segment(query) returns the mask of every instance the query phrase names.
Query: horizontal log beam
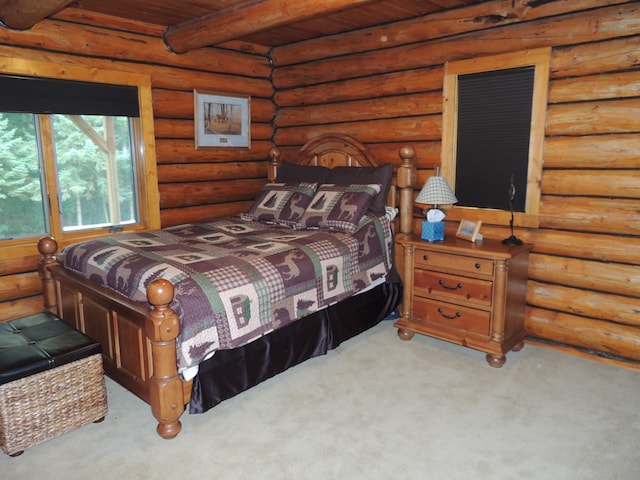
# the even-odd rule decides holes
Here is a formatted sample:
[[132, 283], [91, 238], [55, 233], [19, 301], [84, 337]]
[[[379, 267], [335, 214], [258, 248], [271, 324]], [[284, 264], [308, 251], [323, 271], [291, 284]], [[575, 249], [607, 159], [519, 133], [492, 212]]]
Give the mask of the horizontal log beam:
[[640, 360], [640, 338], [637, 334], [637, 327], [608, 322], [582, 316], [529, 307], [527, 309], [525, 327], [529, 335], [586, 349], [602, 352], [629, 359]]
[[370, 3], [376, 0], [297, 0], [293, 2], [289, 0], [264, 0], [233, 7], [170, 27], [166, 30], [163, 37], [166, 44], [173, 52], [182, 53], [199, 48], [237, 39], [253, 33], [308, 19], [312, 17], [326, 15], [344, 9]]
[[379, 119], [384, 118], [395, 118], [404, 116], [408, 111], [413, 115], [420, 115], [439, 114], [442, 110], [442, 92], [419, 93], [412, 96], [402, 95], [353, 101], [334, 104], [293, 107], [280, 109], [276, 123], [276, 127], [289, 127], [304, 124], [331, 124], [335, 123], [367, 120], [373, 118]]
[[595, 170], [576, 170], [548, 170], [543, 172], [541, 186], [543, 195], [558, 195], [575, 196], [579, 195], [590, 196], [597, 196], [613, 198], [640, 198], [640, 170], [615, 170], [609, 171]]
[[608, 293], [633, 297], [638, 295], [637, 286], [640, 282], [640, 272], [637, 265], [628, 265], [597, 261], [591, 261], [583, 259], [565, 258], [552, 255], [543, 255], [535, 253], [531, 255], [528, 273], [529, 279], [549, 284], [553, 283], [579, 288], [586, 291]]
[[161, 210], [161, 224], [162, 228], [188, 223], [204, 222], [215, 218], [234, 215], [248, 211], [254, 201], [247, 201], [239, 202], [235, 202], [210, 205], [202, 205], [180, 208], [171, 208]]
[[156, 139], [156, 156], [158, 164], [169, 164], [176, 163], [188, 165], [194, 163], [221, 163], [239, 161], [262, 161], [266, 162], [269, 157], [269, 149], [273, 147], [272, 141], [251, 141], [251, 149], [241, 148], [210, 148], [195, 150], [195, 143], [193, 139], [186, 140], [178, 139]]
[[277, 145], [302, 145], [312, 138], [324, 133], [341, 133], [353, 136], [364, 143], [372, 143], [389, 141], [400, 142], [409, 142], [431, 140], [440, 140], [442, 129], [441, 115], [425, 115], [421, 116], [353, 122], [324, 125], [315, 125], [280, 128], [276, 133], [274, 140]]
[[267, 161], [253, 162], [209, 163], [175, 164], [162, 164], [158, 165], [158, 178], [160, 183], [181, 183], [232, 180], [255, 178], [266, 178], [267, 174]]
[[274, 98], [279, 108], [291, 106], [319, 104], [326, 104], [350, 100], [375, 98], [379, 97], [437, 90], [442, 91], [442, 81], [444, 70], [443, 66], [438, 66], [390, 73], [329, 83], [301, 87], [276, 92]]
[[162, 209], [173, 208], [179, 208], [228, 202], [249, 201], [254, 199], [258, 194], [266, 182], [266, 178], [261, 179], [239, 180], [205, 182], [193, 182], [187, 183], [165, 184], [160, 186], [160, 205]]
[[616, 134], [640, 131], [640, 118], [636, 115], [640, 107], [640, 100], [633, 98], [629, 99], [607, 100], [590, 102], [550, 105], [547, 111], [547, 128], [546, 132], [547, 136], [564, 135], [583, 135]]
[[15, 300], [0, 303], [0, 322], [8, 321], [37, 313], [42, 310], [43, 300], [43, 295], [35, 295], [37, 296], [27, 297]]
[[32, 27], [40, 21], [64, 8], [74, 0], [0, 0], [0, 21], [8, 28], [20, 30], [28, 29]]
[[637, 221], [638, 213], [640, 209], [640, 201], [633, 199], [615, 199], [579, 196], [573, 197], [549, 196], [543, 195], [541, 200], [540, 213], [540, 227], [544, 228], [588, 232], [628, 235], [640, 235], [640, 226]]
[[638, 142], [637, 134], [632, 132], [627, 134], [606, 134], [598, 136], [589, 135], [583, 136], [569, 136], [547, 137], [544, 146], [544, 168], [581, 168], [606, 169], [632, 169], [637, 167], [640, 156], [640, 142]]
[[39, 294], [41, 292], [42, 286], [41, 282], [36, 272], [30, 272], [11, 275], [0, 276], [0, 302], [9, 300], [13, 300], [35, 295]]
[[13, 258], [8, 257], [0, 259], [0, 269], [1, 275], [5, 275], [22, 273], [31, 272], [35, 270], [40, 259], [40, 255], [33, 254], [35, 255], [24, 256]]

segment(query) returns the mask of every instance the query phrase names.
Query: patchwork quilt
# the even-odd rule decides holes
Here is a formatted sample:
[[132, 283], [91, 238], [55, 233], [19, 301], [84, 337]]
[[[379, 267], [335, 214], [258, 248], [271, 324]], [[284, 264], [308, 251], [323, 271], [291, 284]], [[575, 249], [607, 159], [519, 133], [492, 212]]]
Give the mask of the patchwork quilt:
[[392, 267], [392, 233], [387, 216], [367, 214], [352, 234], [323, 229], [299, 230], [231, 217], [222, 218], [206, 223], [182, 225], [151, 232], [119, 235], [71, 245], [62, 252], [60, 259], [65, 268], [72, 270], [131, 299], [148, 304], [145, 290], [151, 281], [163, 277], [175, 286], [175, 297], [170, 307], [180, 316], [181, 327], [177, 348], [179, 371], [198, 364], [215, 350], [238, 347], [289, 323], [351, 296], [386, 275]]

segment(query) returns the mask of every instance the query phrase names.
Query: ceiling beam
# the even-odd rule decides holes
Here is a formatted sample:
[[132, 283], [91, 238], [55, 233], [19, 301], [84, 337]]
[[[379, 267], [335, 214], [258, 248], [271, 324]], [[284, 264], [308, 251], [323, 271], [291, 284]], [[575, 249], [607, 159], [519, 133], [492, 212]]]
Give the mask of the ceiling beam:
[[378, 0], [250, 0], [243, 4], [176, 25], [168, 27], [163, 36], [165, 42], [169, 49], [177, 53], [184, 53], [191, 50], [241, 38], [247, 35], [316, 16], [326, 14], [330, 14], [343, 9], [374, 2]]
[[23, 30], [31, 28], [37, 23], [47, 17], [60, 11], [74, 0], [0, 0], [0, 22], [9, 29]]

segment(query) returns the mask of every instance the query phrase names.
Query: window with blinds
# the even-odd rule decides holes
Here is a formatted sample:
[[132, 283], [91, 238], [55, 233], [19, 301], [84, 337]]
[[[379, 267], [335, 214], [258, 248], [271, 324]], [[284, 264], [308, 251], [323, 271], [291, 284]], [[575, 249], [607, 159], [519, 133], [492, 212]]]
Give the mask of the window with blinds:
[[441, 171], [454, 189], [458, 202], [449, 212], [449, 218], [456, 220], [462, 219], [481, 220], [485, 223], [509, 224], [511, 202], [516, 213], [516, 225], [536, 227], [538, 222], [545, 116], [546, 112], [550, 48], [539, 49], [447, 63], [444, 84], [443, 125]]

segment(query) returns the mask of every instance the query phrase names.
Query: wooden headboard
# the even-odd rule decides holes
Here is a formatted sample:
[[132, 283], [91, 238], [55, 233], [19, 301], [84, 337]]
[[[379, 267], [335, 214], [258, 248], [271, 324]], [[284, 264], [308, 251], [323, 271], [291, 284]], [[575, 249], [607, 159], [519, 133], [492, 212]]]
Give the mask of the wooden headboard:
[[[338, 166], [361, 167], [374, 167], [382, 165], [377, 162], [373, 153], [365, 146], [354, 138], [344, 134], [323, 134], [309, 141], [301, 148], [290, 162], [302, 165], [324, 166], [330, 168]], [[395, 171], [387, 202], [390, 207], [399, 207], [399, 233], [410, 233], [413, 228], [413, 189], [416, 181], [415, 150], [407, 144], [399, 149], [399, 156], [402, 161]], [[280, 148], [272, 147], [269, 153], [271, 159], [268, 170], [268, 180], [272, 181], [276, 180], [278, 168], [282, 162]]]

